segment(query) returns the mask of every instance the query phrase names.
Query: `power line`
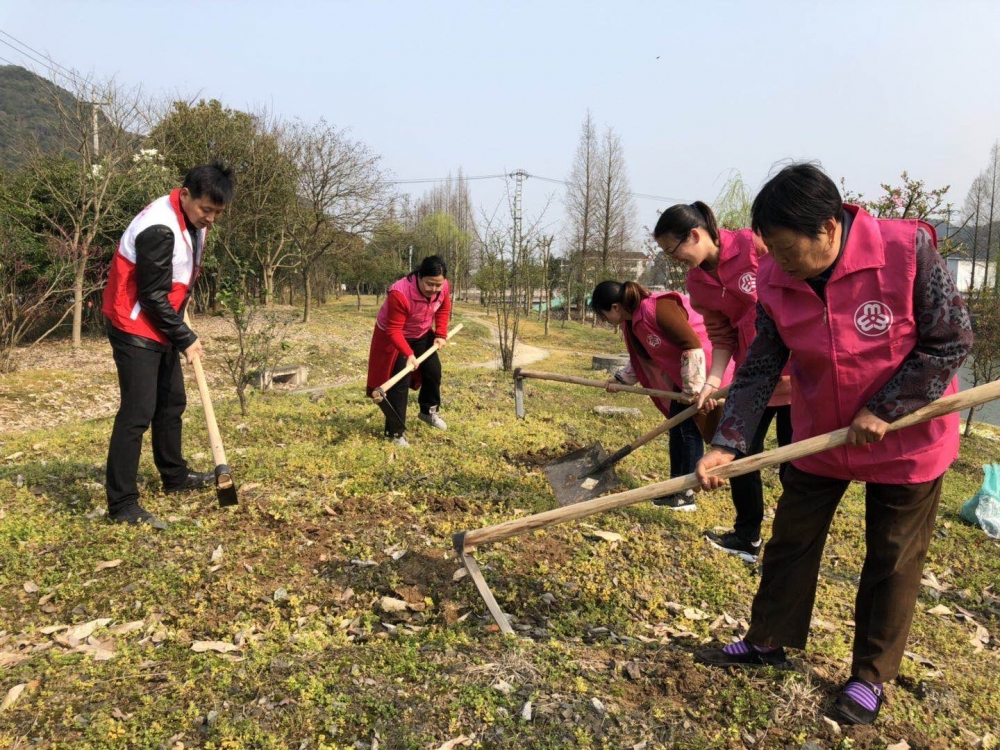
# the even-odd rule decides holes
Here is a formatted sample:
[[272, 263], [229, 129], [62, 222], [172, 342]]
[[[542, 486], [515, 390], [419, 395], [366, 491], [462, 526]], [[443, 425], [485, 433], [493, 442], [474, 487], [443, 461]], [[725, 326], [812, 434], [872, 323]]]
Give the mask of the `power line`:
[[[635, 198], [645, 200], [653, 200], [672, 203], [681, 203], [688, 202], [687, 199], [643, 193], [629, 192], [629, 195]], [[443, 182], [458, 179], [454, 177], [444, 177], [442, 178], [431, 178], [405, 179], [389, 181], [390, 184], [417, 184]], [[530, 178], [545, 182], [567, 186], [571, 184], [567, 181], [543, 176], [531, 173], [525, 173], [522, 178]], [[462, 180], [504, 179], [517, 176], [516, 173], [461, 177]]]
[[[67, 76], [78, 85], [86, 85], [86, 82], [77, 74], [53, 60], [42, 53], [38, 52], [33, 48], [22, 42], [8, 33], [0, 29], [1, 34], [13, 40], [19, 45], [35, 54], [30, 54], [12, 44], [4, 39], [0, 39], [0, 43], [5, 45], [27, 59], [48, 69], [50, 72], [57, 73], [56, 68], [60, 69]], [[15, 64], [7, 61], [10, 65]]]
[[44, 53], [40, 52], [2, 29], [0, 29], [0, 33], [12, 40], [22, 47], [39, 56], [47, 60], [70, 76], [77, 77], [77, 73], [60, 64]]

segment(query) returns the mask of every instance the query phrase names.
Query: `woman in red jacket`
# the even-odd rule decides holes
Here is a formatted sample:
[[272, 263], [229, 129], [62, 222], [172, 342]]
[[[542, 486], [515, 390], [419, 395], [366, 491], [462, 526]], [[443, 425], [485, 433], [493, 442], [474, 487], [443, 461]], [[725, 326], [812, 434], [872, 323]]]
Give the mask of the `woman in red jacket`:
[[[370, 348], [367, 393], [371, 397], [372, 391], [408, 365], [415, 365], [416, 358], [431, 348], [445, 345], [451, 308], [450, 287], [446, 278], [447, 268], [444, 259], [437, 255], [424, 258], [418, 268], [392, 286], [378, 314]], [[419, 389], [420, 419], [432, 427], [443, 430], [448, 427], [438, 413], [440, 403], [441, 361], [436, 351], [387, 392], [383, 410], [386, 414], [385, 435], [400, 447], [410, 447], [404, 435], [408, 389]]]
[[[698, 398], [698, 405], [708, 409], [715, 409], [714, 393], [723, 385], [723, 375], [731, 360], [737, 368], [743, 363], [756, 333], [757, 293], [756, 278], [759, 258], [767, 253], [762, 241], [750, 230], [731, 231], [719, 228], [711, 207], [697, 200], [690, 205], [678, 204], [662, 212], [654, 229], [654, 238], [669, 260], [688, 269], [686, 285], [692, 307], [702, 315], [714, 353], [711, 369]], [[763, 488], [760, 472], [753, 472], [730, 480], [736, 515], [733, 531], [721, 535], [709, 530], [705, 536], [713, 546], [754, 562], [761, 545], [760, 535], [764, 512]], [[771, 397], [748, 447], [747, 456], [761, 452], [771, 422], [776, 420], [778, 445], [786, 445], [792, 441], [790, 382], [786, 371]]]

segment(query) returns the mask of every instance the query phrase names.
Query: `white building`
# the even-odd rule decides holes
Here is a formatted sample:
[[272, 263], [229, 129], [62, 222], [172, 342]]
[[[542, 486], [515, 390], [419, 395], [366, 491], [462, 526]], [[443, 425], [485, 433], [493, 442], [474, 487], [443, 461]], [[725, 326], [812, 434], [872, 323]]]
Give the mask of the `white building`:
[[996, 265], [991, 262], [988, 266], [985, 260], [978, 260], [974, 262], [963, 253], [956, 253], [946, 258], [947, 267], [959, 291], [964, 294], [969, 292], [973, 286], [973, 263], [975, 263], [975, 276], [974, 283], [976, 288], [980, 288], [985, 284], [992, 286], [995, 282]]

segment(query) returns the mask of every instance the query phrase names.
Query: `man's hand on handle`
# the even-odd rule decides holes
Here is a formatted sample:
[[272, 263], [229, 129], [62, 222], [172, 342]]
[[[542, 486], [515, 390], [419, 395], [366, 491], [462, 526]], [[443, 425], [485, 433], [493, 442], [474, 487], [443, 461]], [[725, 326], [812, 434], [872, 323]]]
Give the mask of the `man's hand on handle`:
[[439, 349], [444, 347], [448, 343], [446, 338], [442, 337], [435, 337], [434, 341], [434, 345]]
[[183, 351], [187, 364], [193, 364], [195, 356], [202, 360], [204, 357], [204, 350], [200, 339], [196, 339], [188, 348]]
[[717, 489], [725, 485], [725, 480], [719, 477], [709, 475], [708, 471], [717, 467], [727, 465], [735, 459], [735, 453], [725, 448], [717, 447], [712, 447], [697, 464], [695, 473], [701, 484], [701, 489], [708, 490]]
[[418, 365], [416, 356], [411, 354], [407, 358], [406, 365], [414, 370], [418, 369]]

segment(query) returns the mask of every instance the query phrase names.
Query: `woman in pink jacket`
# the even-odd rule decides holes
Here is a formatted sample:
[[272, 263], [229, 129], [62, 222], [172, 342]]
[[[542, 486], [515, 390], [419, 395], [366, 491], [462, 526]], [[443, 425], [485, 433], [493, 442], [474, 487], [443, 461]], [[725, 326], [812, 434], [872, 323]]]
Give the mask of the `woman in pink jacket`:
[[[623, 283], [607, 280], [597, 285], [592, 294], [591, 307], [608, 322], [621, 327], [630, 358], [629, 364], [615, 375], [615, 380], [630, 385], [640, 381], [643, 386], [659, 390], [682, 391], [693, 401], [701, 391], [705, 381], [706, 365], [712, 361], [712, 347], [700, 314], [693, 310], [685, 296], [676, 292], [651, 293], [639, 284], [629, 281]], [[721, 409], [711, 414], [702, 414], [669, 430], [670, 473], [672, 478], [691, 473], [704, 453], [704, 436], [710, 437], [714, 432]], [[693, 490], [653, 500], [655, 505], [681, 511], [696, 510]], [[654, 404], [669, 419], [687, 407], [685, 403], [653, 397]], [[733, 373], [729, 367], [726, 383]]]
[[[722, 377], [731, 361], [738, 368], [743, 362], [755, 335], [758, 260], [768, 251], [749, 228], [735, 232], [719, 228], [711, 208], [699, 201], [689, 205], [679, 203], [663, 212], [654, 229], [654, 238], [669, 260], [688, 269], [686, 284], [692, 307], [702, 315], [713, 350], [712, 368], [698, 397], [698, 405], [709, 409], [716, 408], [712, 394], [722, 386]], [[731, 479], [732, 494], [736, 515], [733, 531], [722, 534], [707, 530], [706, 538], [715, 547], [754, 563], [761, 544], [761, 528], [764, 512], [763, 488], [760, 471]], [[771, 423], [776, 420], [778, 445], [787, 445], [792, 439], [789, 378], [786, 373], [772, 395], [748, 448], [748, 456], [761, 452]]]

